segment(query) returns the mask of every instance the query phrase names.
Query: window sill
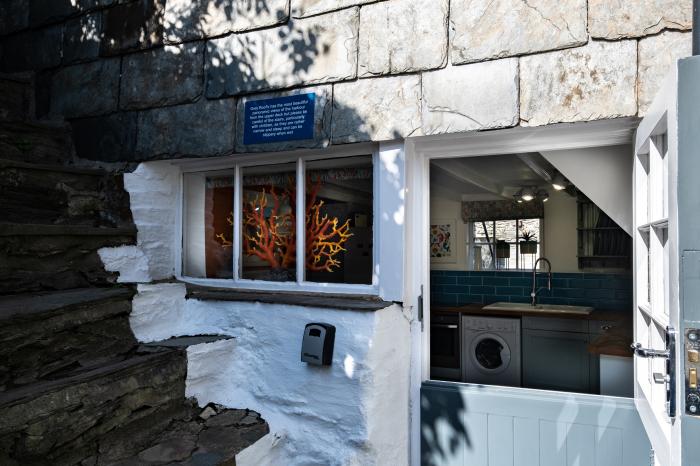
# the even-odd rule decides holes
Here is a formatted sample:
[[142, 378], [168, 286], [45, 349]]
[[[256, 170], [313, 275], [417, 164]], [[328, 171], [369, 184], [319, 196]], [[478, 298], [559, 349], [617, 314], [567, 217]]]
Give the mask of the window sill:
[[212, 287], [186, 283], [187, 293], [187, 299], [222, 301], [253, 302], [323, 308], [342, 310], [373, 312], [392, 306], [392, 302], [383, 300], [376, 296], [366, 295], [344, 295], [323, 293], [280, 291], [264, 291], [244, 290], [229, 288]]

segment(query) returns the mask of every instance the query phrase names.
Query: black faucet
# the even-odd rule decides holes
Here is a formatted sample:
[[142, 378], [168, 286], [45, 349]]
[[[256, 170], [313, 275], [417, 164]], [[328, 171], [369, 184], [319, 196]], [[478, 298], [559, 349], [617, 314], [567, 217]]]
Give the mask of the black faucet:
[[533, 307], [537, 304], [536, 300], [538, 292], [545, 287], [537, 288], [537, 266], [540, 261], [544, 261], [547, 265], [547, 290], [552, 290], [551, 279], [551, 264], [549, 260], [543, 257], [539, 257], [535, 262], [533, 267], [532, 278], [532, 290], [530, 295], [531, 297], [531, 304]]

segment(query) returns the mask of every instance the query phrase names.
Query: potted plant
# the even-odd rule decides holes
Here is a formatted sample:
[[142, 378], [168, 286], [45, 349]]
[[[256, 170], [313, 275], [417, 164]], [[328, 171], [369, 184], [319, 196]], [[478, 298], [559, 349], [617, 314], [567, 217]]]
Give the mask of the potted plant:
[[496, 259], [505, 259], [510, 258], [510, 245], [504, 240], [498, 240], [496, 244]]
[[536, 254], [537, 250], [537, 243], [534, 239], [534, 233], [524, 229], [521, 233], [519, 245], [521, 254]]

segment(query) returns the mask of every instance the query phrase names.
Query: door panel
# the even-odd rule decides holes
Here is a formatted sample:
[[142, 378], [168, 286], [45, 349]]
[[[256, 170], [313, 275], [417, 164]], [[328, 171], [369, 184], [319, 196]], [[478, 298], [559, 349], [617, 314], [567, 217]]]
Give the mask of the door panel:
[[[635, 355], [635, 402], [652, 445], [657, 465], [699, 464], [695, 451], [700, 430], [700, 420], [695, 414], [686, 412], [686, 397], [694, 392], [687, 386], [689, 365], [693, 365], [685, 351], [687, 329], [700, 328], [697, 299], [685, 300], [685, 296], [698, 294], [700, 280], [695, 281], [688, 277], [689, 269], [700, 269], [700, 255], [694, 253], [700, 248], [700, 91], [700, 56], [677, 61], [647, 114], [640, 124], [635, 139], [634, 186], [634, 210], [635, 340], [641, 347]], [[675, 348], [665, 351], [669, 342], [675, 334]]]
[[421, 465], [428, 466], [456, 465], [461, 466], [493, 466], [497, 465], [530, 466], [639, 466], [649, 464], [649, 443], [631, 399], [582, 394], [551, 392], [505, 387], [482, 387], [477, 385], [440, 382], [425, 382], [421, 389]]

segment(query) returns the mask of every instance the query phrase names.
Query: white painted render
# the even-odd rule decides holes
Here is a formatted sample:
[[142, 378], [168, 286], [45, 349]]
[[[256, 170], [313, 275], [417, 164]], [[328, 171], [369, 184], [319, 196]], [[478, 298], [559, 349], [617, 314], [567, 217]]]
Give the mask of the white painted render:
[[632, 173], [633, 149], [628, 145], [565, 150], [544, 151], [540, 153], [614, 221], [629, 234], [632, 235]]
[[[261, 303], [185, 300], [183, 284], [139, 285], [131, 321], [135, 333], [141, 341], [152, 341], [177, 335], [222, 334], [234, 337], [230, 340], [192, 346], [188, 350], [187, 395], [196, 397], [200, 404], [214, 402], [233, 407], [244, 407], [260, 412], [271, 427], [270, 438], [255, 444], [236, 461], [240, 465], [310, 465], [379, 465], [408, 463], [410, 328], [400, 306], [395, 304], [376, 312], [348, 311]], [[337, 326], [333, 364], [328, 367], [311, 366], [300, 361], [301, 340], [305, 324], [311, 322], [325, 322]]]

